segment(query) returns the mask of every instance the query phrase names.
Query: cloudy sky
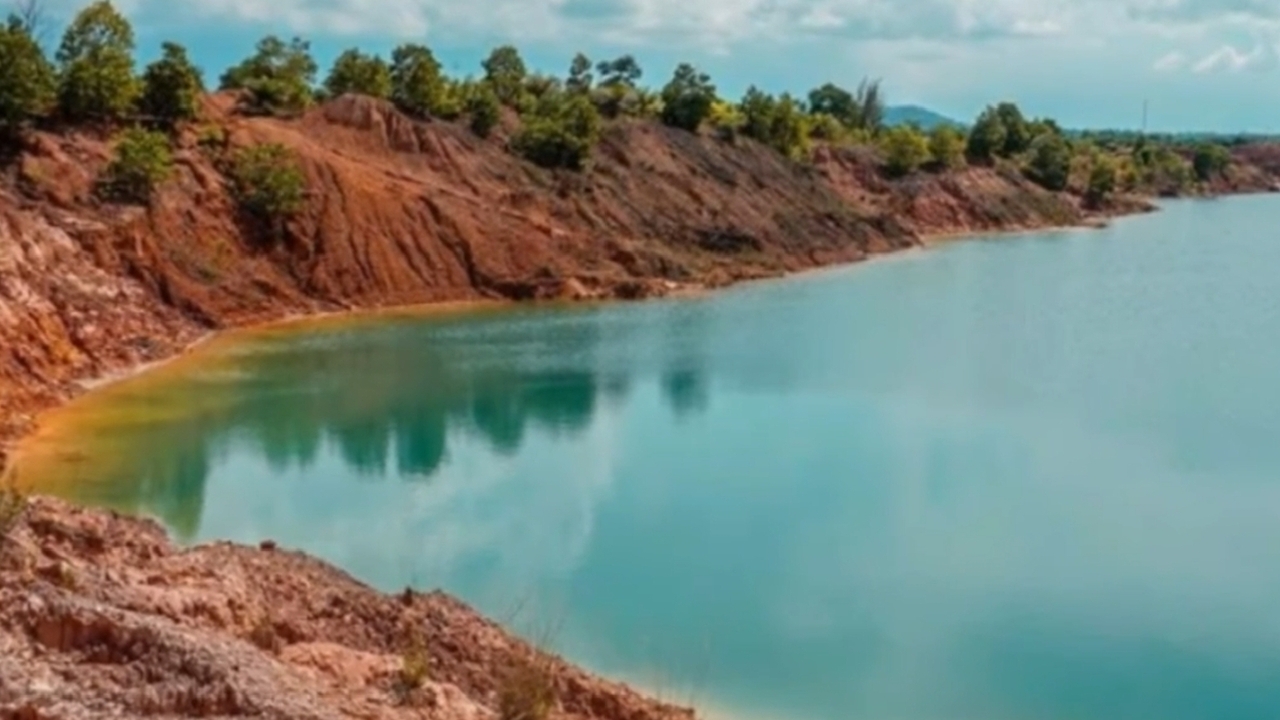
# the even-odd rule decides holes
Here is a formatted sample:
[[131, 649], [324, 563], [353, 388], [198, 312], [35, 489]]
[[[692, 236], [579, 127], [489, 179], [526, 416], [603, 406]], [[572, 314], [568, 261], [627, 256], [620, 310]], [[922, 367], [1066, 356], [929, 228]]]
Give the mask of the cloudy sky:
[[[485, 51], [497, 42], [516, 42], [536, 68], [561, 72], [574, 52], [582, 49], [594, 58], [632, 52], [641, 60], [648, 81], [661, 84], [677, 61], [689, 60], [711, 72], [725, 94], [737, 97], [751, 82], [772, 90], [802, 91], [828, 80], [851, 85], [864, 75], [883, 77], [891, 102], [922, 104], [967, 119], [988, 102], [1014, 98], [1033, 114], [1055, 116], [1069, 126], [1137, 127], [1141, 123], [1143, 100], [1148, 99], [1152, 129], [1280, 131], [1280, 0], [117, 0], [135, 21], [144, 56], [163, 38], [187, 43], [212, 76], [251, 50], [253, 41], [265, 32], [300, 33], [312, 40], [322, 63], [349, 44], [382, 51], [403, 40], [425, 41], [437, 50], [447, 67], [461, 73], [474, 72]], [[61, 15], [75, 7], [78, 0], [45, 0]]]

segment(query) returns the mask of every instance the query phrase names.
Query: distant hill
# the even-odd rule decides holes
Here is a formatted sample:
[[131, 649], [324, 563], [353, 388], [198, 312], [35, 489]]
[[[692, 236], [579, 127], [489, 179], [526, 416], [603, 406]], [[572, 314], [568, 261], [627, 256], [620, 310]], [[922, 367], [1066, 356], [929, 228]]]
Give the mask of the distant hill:
[[938, 126], [948, 124], [960, 127], [963, 123], [920, 106], [914, 105], [886, 106], [884, 116], [884, 124], [892, 126], [897, 125], [914, 124], [923, 129], [928, 130]]

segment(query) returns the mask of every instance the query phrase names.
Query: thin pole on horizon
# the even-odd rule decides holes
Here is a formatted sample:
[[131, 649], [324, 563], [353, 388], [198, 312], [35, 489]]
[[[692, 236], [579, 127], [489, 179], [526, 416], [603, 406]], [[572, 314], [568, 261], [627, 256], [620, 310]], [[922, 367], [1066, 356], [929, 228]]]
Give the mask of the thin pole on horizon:
[[1144, 99], [1143, 103], [1142, 118], [1141, 134], [1145, 135], [1147, 131], [1148, 119], [1148, 100]]

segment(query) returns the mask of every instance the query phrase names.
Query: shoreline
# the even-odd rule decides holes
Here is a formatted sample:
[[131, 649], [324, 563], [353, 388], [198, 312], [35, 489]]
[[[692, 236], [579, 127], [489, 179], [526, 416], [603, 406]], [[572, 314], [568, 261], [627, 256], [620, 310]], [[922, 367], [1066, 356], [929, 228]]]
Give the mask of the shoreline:
[[1162, 208], [1149, 198], [1141, 198], [1144, 204], [1127, 207], [1112, 215], [1090, 215], [1075, 223], [1056, 225], [1025, 226], [985, 230], [944, 231], [917, 235], [917, 242], [906, 248], [868, 254], [854, 261], [838, 262], [767, 276], [746, 278], [717, 286], [694, 284], [672, 287], [662, 295], [640, 298], [537, 299], [533, 300], [487, 299], [448, 300], [381, 307], [354, 307], [307, 313], [293, 313], [278, 318], [210, 330], [167, 357], [72, 382], [73, 394], [32, 413], [28, 424], [14, 437], [0, 437], [0, 485], [12, 481], [25, 444], [47, 434], [51, 416], [92, 394], [157, 370], [197, 359], [218, 345], [235, 342], [237, 338], [295, 332], [308, 328], [355, 323], [380, 317], [417, 317], [462, 314], [483, 310], [506, 310], [525, 307], [576, 307], [586, 305], [692, 299], [706, 297], [720, 291], [762, 283], [801, 279], [812, 274], [836, 271], [931, 250], [946, 244], [990, 237], [1014, 236], [1026, 233], [1105, 229], [1114, 220], [1159, 212]]

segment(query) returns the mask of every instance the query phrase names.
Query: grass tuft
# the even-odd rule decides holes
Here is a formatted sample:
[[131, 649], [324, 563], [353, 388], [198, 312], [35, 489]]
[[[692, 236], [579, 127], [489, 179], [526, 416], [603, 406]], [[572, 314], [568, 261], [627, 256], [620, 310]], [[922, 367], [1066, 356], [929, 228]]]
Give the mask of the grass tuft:
[[553, 670], [549, 660], [532, 658], [522, 658], [512, 664], [502, 676], [498, 692], [499, 720], [547, 720], [555, 704], [556, 698]]
[[28, 503], [28, 497], [11, 482], [6, 482], [0, 488], [0, 541], [7, 539], [10, 534], [17, 526], [26, 510]]
[[403, 654], [401, 667], [397, 677], [397, 689], [402, 697], [406, 698], [425, 684], [430, 675], [430, 658], [425, 644], [420, 635], [415, 634]]

